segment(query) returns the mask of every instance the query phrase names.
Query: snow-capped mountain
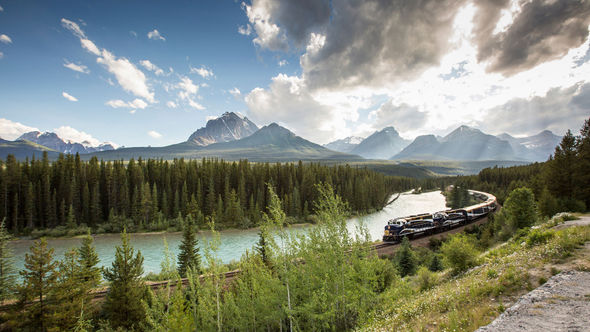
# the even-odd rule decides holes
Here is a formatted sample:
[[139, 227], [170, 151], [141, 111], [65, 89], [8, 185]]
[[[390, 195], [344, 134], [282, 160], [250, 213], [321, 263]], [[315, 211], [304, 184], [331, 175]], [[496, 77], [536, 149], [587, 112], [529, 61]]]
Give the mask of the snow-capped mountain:
[[347, 138], [337, 140], [324, 145], [327, 148], [335, 151], [344, 152], [346, 153], [352, 151], [357, 145], [361, 143], [364, 139], [363, 137], [353, 136], [349, 136], [351, 137], [345, 137]]
[[200, 146], [206, 146], [214, 143], [227, 142], [241, 139], [250, 136], [259, 129], [258, 126], [251, 121], [246, 117], [241, 116], [233, 112], [226, 112], [220, 117], [208, 121], [205, 127], [201, 128], [189, 136], [188, 141], [196, 144]]
[[63, 139], [53, 132], [46, 132], [32, 131], [22, 135], [16, 140], [26, 140], [46, 147], [53, 150], [63, 153], [76, 154], [76, 153], [83, 154], [103, 151], [114, 150], [116, 147], [114, 143], [106, 142], [96, 145], [94, 145], [87, 141], [77, 142], [70, 140]]

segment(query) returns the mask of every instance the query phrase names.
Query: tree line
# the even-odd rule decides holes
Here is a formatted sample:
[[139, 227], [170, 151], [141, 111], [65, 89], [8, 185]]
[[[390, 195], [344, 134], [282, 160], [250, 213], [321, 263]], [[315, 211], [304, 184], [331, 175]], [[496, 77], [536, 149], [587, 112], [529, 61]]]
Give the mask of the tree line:
[[353, 213], [365, 213], [382, 208], [388, 196], [395, 191], [407, 190], [417, 185], [418, 180], [388, 176], [365, 169], [346, 166], [329, 167], [314, 163], [251, 163], [246, 160], [231, 162], [215, 159], [190, 160], [176, 159], [172, 161], [160, 160], [99, 161], [95, 157], [85, 163], [78, 155], [62, 155], [54, 162], [50, 162], [45, 154], [42, 159], [19, 161], [10, 155], [0, 163], [0, 218], [6, 218], [6, 226], [13, 233], [29, 232], [33, 229], [75, 228], [82, 225], [101, 230], [119, 232], [126, 227], [129, 231], [140, 230], [166, 229], [175, 223], [180, 226], [179, 218], [192, 218], [199, 227], [204, 227], [206, 218], [214, 216], [218, 227], [246, 228], [257, 226], [270, 201], [266, 189], [267, 183], [275, 188], [288, 218], [301, 220], [310, 216], [312, 205], [318, 196], [313, 186], [320, 182], [328, 183], [350, 206]]

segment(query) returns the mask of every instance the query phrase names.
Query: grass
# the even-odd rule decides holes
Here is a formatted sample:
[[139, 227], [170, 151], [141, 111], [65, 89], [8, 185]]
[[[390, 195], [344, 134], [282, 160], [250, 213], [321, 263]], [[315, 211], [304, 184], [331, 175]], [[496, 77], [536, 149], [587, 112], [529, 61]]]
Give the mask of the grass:
[[[448, 270], [438, 273], [434, 279], [440, 282], [432, 288], [419, 287], [421, 283], [413, 284], [402, 279], [385, 292], [380, 300], [381, 304], [361, 330], [460, 331], [471, 331], [489, 323], [505, 309], [505, 303], [510, 303], [521, 295], [546, 282], [548, 278], [559, 272], [556, 267], [573, 261], [575, 250], [586, 242], [590, 241], [590, 226], [577, 226], [556, 231], [548, 229], [557, 221], [551, 220], [524, 236], [496, 247], [480, 255], [479, 260], [481, 264], [456, 277], [452, 276]], [[590, 267], [590, 259], [586, 255], [576, 267], [582, 269]], [[549, 270], [549, 265], [555, 265]]]

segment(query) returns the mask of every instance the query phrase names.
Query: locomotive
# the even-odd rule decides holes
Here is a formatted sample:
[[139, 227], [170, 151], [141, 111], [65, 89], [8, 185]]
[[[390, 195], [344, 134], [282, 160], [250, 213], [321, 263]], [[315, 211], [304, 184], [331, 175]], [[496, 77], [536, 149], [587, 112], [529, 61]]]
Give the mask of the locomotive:
[[475, 220], [485, 216], [497, 208], [497, 201], [495, 196], [488, 193], [473, 190], [469, 190], [469, 194], [477, 199], [482, 200], [483, 202], [460, 209], [440, 211], [435, 213], [429, 214], [428, 213], [392, 219], [388, 223], [385, 227], [383, 238], [383, 242], [394, 243], [400, 242], [405, 237], [410, 239], [422, 236], [443, 232], [458, 226], [467, 224]]

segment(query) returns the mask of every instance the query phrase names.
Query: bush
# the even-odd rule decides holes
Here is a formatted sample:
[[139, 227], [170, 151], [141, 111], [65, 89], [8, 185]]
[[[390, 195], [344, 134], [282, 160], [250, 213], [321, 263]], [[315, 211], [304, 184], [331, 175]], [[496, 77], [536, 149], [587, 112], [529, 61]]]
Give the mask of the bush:
[[419, 269], [416, 276], [416, 280], [420, 291], [423, 291], [431, 288], [438, 283], [438, 278], [436, 274], [427, 268], [423, 266], [419, 268]]
[[449, 241], [444, 243], [441, 248], [445, 265], [452, 269], [454, 274], [460, 273], [476, 265], [477, 261], [478, 252], [470, 239], [466, 236], [462, 234], [459, 234], [452, 237]]
[[547, 243], [549, 239], [553, 238], [555, 236], [555, 232], [551, 230], [550, 230], [533, 229], [529, 234], [526, 240], [526, 244], [530, 247], [541, 244]]

